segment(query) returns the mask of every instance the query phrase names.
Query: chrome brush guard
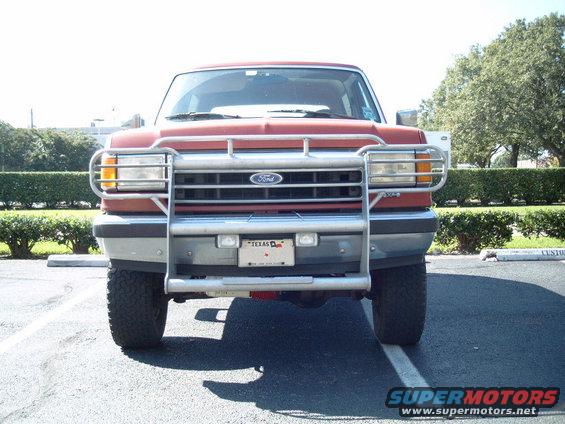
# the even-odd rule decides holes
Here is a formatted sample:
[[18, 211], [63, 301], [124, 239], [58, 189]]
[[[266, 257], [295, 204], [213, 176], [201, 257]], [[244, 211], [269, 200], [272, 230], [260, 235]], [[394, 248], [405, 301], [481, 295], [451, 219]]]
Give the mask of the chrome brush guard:
[[[95, 194], [104, 199], [151, 199], [167, 217], [167, 256], [164, 286], [165, 293], [227, 291], [344, 290], [370, 290], [371, 280], [369, 271], [370, 247], [370, 233], [369, 212], [378, 201], [388, 194], [434, 192], [445, 184], [447, 176], [447, 158], [444, 152], [436, 146], [424, 144], [386, 144], [382, 138], [369, 134], [325, 134], [321, 135], [249, 135], [215, 136], [165, 137], [156, 140], [149, 148], [110, 148], [97, 151], [91, 159], [89, 170], [90, 185]], [[206, 225], [206, 220], [184, 215], [176, 216], [176, 174], [190, 172], [305, 172], [351, 170], [362, 172], [360, 180], [354, 184], [360, 187], [360, 196], [346, 199], [361, 203], [361, 212], [355, 216], [330, 222], [314, 222], [304, 219], [298, 214], [284, 216], [279, 219], [265, 220], [258, 223], [247, 220], [226, 217], [222, 222], [214, 221], [214, 226]], [[361, 233], [363, 238], [359, 272], [336, 277], [293, 276], [271, 277], [214, 277], [202, 279], [195, 279], [177, 274], [173, 246], [173, 238], [197, 235], [240, 234], [287, 234], [299, 232], [334, 233]], [[388, 164], [406, 163], [413, 164], [415, 172], [418, 163], [436, 164], [437, 171], [393, 174], [377, 174], [377, 176], [390, 178], [413, 177], [431, 177], [435, 180], [426, 185], [379, 187], [370, 187], [369, 167], [371, 163]], [[164, 183], [166, 190], [146, 192], [119, 192], [119, 182], [138, 183], [148, 182], [143, 179], [104, 179], [100, 176], [102, 168], [134, 168], [138, 167], [156, 168], [161, 167], [166, 170], [165, 177], [151, 182]], [[267, 152], [250, 156], [236, 153], [234, 146], [235, 141], [268, 141], [302, 141], [302, 152], [291, 155], [272, 155]], [[226, 154], [218, 154], [201, 161], [188, 160], [177, 150], [162, 146], [168, 144], [187, 144], [188, 150], [191, 142], [219, 142], [226, 142]], [[363, 140], [369, 144], [350, 154], [321, 157], [310, 151], [310, 143], [314, 140]], [[157, 164], [101, 164], [102, 155], [155, 154], [166, 154], [166, 162]], [[297, 200], [292, 203], [342, 201], [343, 199], [310, 198]], [[406, 159], [387, 158], [387, 153], [399, 153], [404, 152], [413, 153], [415, 157]], [[102, 183], [117, 184], [118, 190], [106, 191], [101, 188]], [[299, 184], [293, 187], [324, 187], [324, 184]], [[258, 188], [251, 184], [242, 184], [241, 188]], [[189, 198], [185, 203], [195, 202]]]

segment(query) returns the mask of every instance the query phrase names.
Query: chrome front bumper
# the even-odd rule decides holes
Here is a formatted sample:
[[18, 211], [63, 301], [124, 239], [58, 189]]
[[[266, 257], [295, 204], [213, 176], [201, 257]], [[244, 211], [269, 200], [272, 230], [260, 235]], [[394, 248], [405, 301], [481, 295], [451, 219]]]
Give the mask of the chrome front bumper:
[[[111, 261], [165, 263], [164, 293], [188, 292], [237, 291], [366, 290], [371, 289], [370, 263], [389, 258], [423, 255], [432, 242], [435, 227], [420, 227], [418, 223], [436, 219], [432, 211], [381, 213], [371, 213], [372, 207], [386, 194], [434, 192], [445, 184], [447, 173], [445, 154], [439, 148], [425, 144], [407, 145], [387, 145], [380, 137], [369, 134], [326, 134], [322, 135], [276, 135], [165, 137], [158, 140], [149, 148], [104, 149], [95, 153], [90, 164], [90, 182], [95, 194], [107, 199], [151, 199], [164, 213], [164, 217], [122, 216], [107, 215], [96, 219], [95, 232]], [[236, 169], [270, 171], [326, 169], [338, 169], [343, 167], [352, 168], [362, 172], [360, 212], [355, 214], [292, 214], [223, 216], [179, 215], [175, 206], [175, 173], [188, 170], [227, 170]], [[300, 232], [316, 232], [321, 242], [317, 247], [295, 248], [296, 266], [285, 268], [285, 275], [254, 275], [258, 269], [248, 268], [243, 276], [229, 275], [218, 277], [222, 264], [232, 269], [237, 266], [237, 249], [216, 249], [215, 236], [219, 234], [238, 234], [242, 236], [270, 236], [293, 235]], [[104, 154], [139, 154], [159, 152], [168, 156], [165, 165], [167, 178], [158, 181], [166, 184], [167, 192], [104, 192], [100, 183], [120, 183], [120, 179], [104, 179], [100, 177], [102, 167], [100, 160]], [[441, 163], [441, 172], [403, 174], [407, 176], [438, 176], [440, 180], [427, 186], [376, 188], [369, 185], [369, 163], [398, 163], [398, 161], [415, 164], [420, 162]], [[234, 152], [234, 140], [303, 140], [303, 151], [278, 154], [238, 154]], [[227, 144], [226, 155], [216, 154], [204, 160], [189, 159], [172, 148], [160, 146], [169, 143], [185, 143], [224, 140]], [[369, 144], [355, 152], [339, 152], [329, 156], [322, 152], [310, 152], [310, 140], [333, 140], [365, 140]], [[414, 152], [414, 159], [387, 159], [387, 152]], [[327, 264], [354, 264], [354, 268], [343, 266], [344, 272], [334, 272]], [[296, 274], [302, 265], [319, 265], [316, 271], [311, 270]], [[198, 266], [211, 266], [206, 273], [195, 273]], [[418, 158], [419, 153], [434, 153], [436, 158]], [[400, 174], [379, 174], [384, 177], [396, 177]], [[318, 277], [318, 275], [342, 274], [338, 276]], [[182, 266], [188, 266], [188, 272], [182, 272]], [[383, 157], [369, 156], [381, 152]], [[118, 164], [111, 167], [133, 167]], [[141, 228], [136, 235], [135, 227]]]
[[[173, 249], [175, 253], [173, 261], [179, 267], [183, 267], [194, 275], [217, 275], [223, 278], [190, 279], [190, 290], [177, 279], [168, 283], [168, 292], [187, 291], [216, 291], [220, 285], [223, 290], [323, 290], [368, 289], [367, 280], [357, 277], [325, 278], [307, 277], [303, 275], [333, 273], [346, 274], [358, 268], [363, 249], [363, 237], [364, 223], [359, 214], [299, 214], [269, 215], [241, 214], [236, 216], [205, 216], [177, 217], [176, 227], [171, 227], [171, 233], [175, 234]], [[95, 218], [94, 233], [105, 253], [113, 262], [149, 270], [166, 271], [167, 229], [167, 217], [135, 215], [102, 215]], [[432, 210], [374, 213], [369, 216], [370, 239], [369, 254], [369, 269], [419, 261], [431, 244], [437, 227], [436, 215]], [[262, 269], [237, 269], [238, 261], [237, 249], [216, 248], [216, 234], [238, 234], [246, 236], [256, 236], [262, 234], [292, 235], [297, 232], [315, 232], [319, 234], [319, 244], [314, 247], [295, 247], [296, 268]], [[282, 272], [295, 275], [273, 278], [263, 278], [267, 275]], [[245, 272], [247, 276], [237, 276], [238, 271]]]

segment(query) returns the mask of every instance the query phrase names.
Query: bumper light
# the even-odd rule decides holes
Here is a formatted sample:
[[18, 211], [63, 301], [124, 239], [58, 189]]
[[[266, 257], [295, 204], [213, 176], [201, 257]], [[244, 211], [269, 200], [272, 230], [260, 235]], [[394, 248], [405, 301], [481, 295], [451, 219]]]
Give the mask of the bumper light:
[[297, 233], [295, 236], [295, 245], [299, 247], [313, 247], [318, 245], [318, 234], [316, 233]]
[[240, 246], [240, 239], [239, 235], [218, 235], [217, 238], [216, 244], [218, 248], [239, 248]]

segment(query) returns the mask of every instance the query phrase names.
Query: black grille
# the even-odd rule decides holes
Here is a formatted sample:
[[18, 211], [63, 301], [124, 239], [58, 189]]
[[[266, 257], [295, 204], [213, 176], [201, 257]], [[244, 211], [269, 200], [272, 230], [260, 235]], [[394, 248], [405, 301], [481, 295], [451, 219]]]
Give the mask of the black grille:
[[226, 203], [305, 202], [344, 201], [357, 201], [361, 199], [362, 193], [362, 174], [360, 170], [322, 170], [318, 171], [299, 171], [295, 172], [283, 171], [275, 172], [283, 177], [279, 184], [268, 186], [254, 185], [249, 178], [256, 172], [201, 172], [195, 173], [179, 172], [175, 173], [175, 197], [176, 203], [184, 204], [211, 203], [217, 204]]

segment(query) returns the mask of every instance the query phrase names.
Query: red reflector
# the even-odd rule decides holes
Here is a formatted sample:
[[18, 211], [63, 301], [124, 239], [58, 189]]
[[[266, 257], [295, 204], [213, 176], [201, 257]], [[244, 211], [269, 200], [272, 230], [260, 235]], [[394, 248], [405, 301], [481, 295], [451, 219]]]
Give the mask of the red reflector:
[[279, 295], [278, 292], [272, 291], [253, 291], [251, 292], [250, 293], [250, 297], [254, 299], [271, 300], [277, 300]]

